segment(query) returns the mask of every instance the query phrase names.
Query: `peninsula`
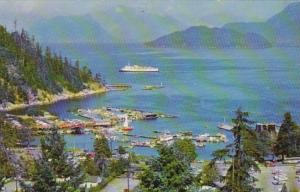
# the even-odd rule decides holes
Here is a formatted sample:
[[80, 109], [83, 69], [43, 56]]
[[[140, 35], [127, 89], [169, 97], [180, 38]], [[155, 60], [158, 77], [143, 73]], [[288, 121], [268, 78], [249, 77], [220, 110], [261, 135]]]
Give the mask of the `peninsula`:
[[20, 32], [16, 31], [12, 32], [8, 32], [5, 27], [0, 26], [0, 111], [7, 111], [18, 108], [34, 105], [39, 105], [52, 103], [57, 101], [76, 97], [80, 97], [92, 94], [105, 92], [107, 90], [102, 82], [101, 75], [97, 74], [93, 75], [89, 68], [85, 66], [82, 67], [77, 59], [74, 63], [68, 58], [54, 52], [47, 46], [44, 50], [39, 43], [24, 30]]

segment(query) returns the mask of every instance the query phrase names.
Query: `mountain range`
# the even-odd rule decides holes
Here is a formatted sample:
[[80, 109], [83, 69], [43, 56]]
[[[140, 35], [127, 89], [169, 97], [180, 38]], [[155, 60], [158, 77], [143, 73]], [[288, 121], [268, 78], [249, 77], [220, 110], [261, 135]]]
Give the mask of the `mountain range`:
[[69, 42], [84, 43], [88, 42], [105, 43], [132, 43], [148, 41], [160, 36], [176, 30], [188, 27], [187, 25], [171, 17], [164, 17], [164, 16], [141, 11], [136, 11], [124, 6], [119, 6], [114, 9], [110, 9], [105, 11], [96, 11], [88, 15], [70, 16], [59, 16], [51, 18], [43, 18], [33, 23], [28, 29], [31, 34], [35, 34], [36, 39], [46, 44], [53, 43], [62, 43]]
[[267, 21], [259, 23], [230, 23], [223, 26], [223, 28], [227, 29], [236, 30], [234, 31], [245, 33], [250, 32], [262, 35], [264, 37], [270, 42], [274, 45], [279, 46], [300, 46], [300, 3], [290, 3], [284, 10], [270, 18]]
[[280, 12], [263, 22], [228, 23], [220, 27], [194, 26], [189, 26], [181, 20], [166, 16], [151, 13], [142, 11], [135, 11], [125, 6], [121, 6], [104, 11], [92, 13], [91, 15], [73, 16], [59, 16], [48, 19], [42, 19], [32, 24], [29, 30], [41, 42], [46, 43], [63, 43], [67, 42], [84, 43], [88, 42], [101, 43], [141, 43], [146, 42], [146, 46], [163, 47], [219, 47], [264, 48], [272, 46], [300, 46], [300, 2], [290, 4]]
[[178, 31], [158, 38], [152, 41], [144, 43], [146, 46], [163, 48], [164, 47], [181, 48], [185, 47], [192, 48], [203, 47], [216, 48], [214, 47], [223, 48], [232, 48], [236, 47], [241, 48], [265, 48], [273, 46], [300, 46], [300, 3], [292, 3], [279, 13], [273, 16], [264, 22], [250, 23], [229, 23], [219, 28], [211, 28], [203, 26], [195, 26], [182, 31]]

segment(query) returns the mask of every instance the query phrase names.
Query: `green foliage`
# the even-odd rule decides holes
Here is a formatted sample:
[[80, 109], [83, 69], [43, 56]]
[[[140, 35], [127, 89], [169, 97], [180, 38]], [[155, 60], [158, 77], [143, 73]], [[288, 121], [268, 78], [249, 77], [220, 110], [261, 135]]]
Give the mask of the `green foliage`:
[[234, 139], [234, 143], [230, 144], [224, 149], [218, 150], [213, 153], [214, 158], [211, 163], [214, 164], [218, 160], [232, 159], [230, 166], [224, 179], [220, 174], [220, 177], [225, 183], [224, 191], [244, 192], [253, 191], [257, 191], [253, 184], [256, 180], [251, 172], [255, 172], [260, 171], [256, 161], [263, 161], [262, 157], [262, 153], [258, 147], [257, 136], [254, 132], [250, 127], [251, 122], [248, 118], [248, 113], [243, 111], [239, 108], [236, 112], [236, 117], [233, 121], [234, 125], [233, 131]]
[[300, 129], [295, 122], [294, 122], [290, 113], [285, 113], [284, 115], [284, 119], [280, 127], [275, 147], [275, 151], [274, 149], [276, 155], [281, 155], [283, 160], [285, 156], [295, 156], [300, 155], [300, 140], [299, 142], [300, 136]]
[[57, 188], [56, 178], [54, 173], [47, 161], [42, 161], [37, 161], [36, 164], [36, 171], [32, 179], [32, 180], [34, 183], [32, 187], [32, 189], [25, 187], [24, 186], [25, 191], [44, 192], [53, 192], [58, 191]]
[[83, 174], [80, 165], [76, 164], [69, 160], [66, 152], [65, 151], [65, 143], [63, 137], [58, 133], [58, 129], [54, 126], [46, 137], [41, 140], [41, 144], [42, 156], [40, 160], [36, 162], [36, 171], [34, 175], [32, 180], [34, 183], [33, 188], [25, 186], [25, 187], [35, 192], [39, 192], [48, 187], [52, 185], [51, 191], [65, 191], [72, 192], [76, 191], [83, 180]]
[[95, 160], [102, 175], [102, 176], [105, 174], [107, 166], [107, 159], [111, 157], [112, 155], [112, 153], [110, 149], [108, 141], [104, 135], [100, 135], [99, 137], [95, 139], [94, 146], [94, 150], [96, 154], [95, 159]]
[[15, 170], [13, 163], [11, 160], [11, 152], [9, 149], [15, 146], [17, 142], [17, 140], [16, 129], [9, 124], [0, 117], [0, 182], [4, 182], [4, 178], [8, 178], [14, 176]]
[[2, 118], [0, 113], [0, 190], [2, 189], [5, 181], [8, 178], [15, 176], [15, 168], [12, 159], [11, 160], [12, 154], [10, 150], [10, 149], [15, 146], [18, 140], [17, 139], [16, 129], [8, 123]]
[[24, 168], [25, 175], [26, 173], [25, 177], [29, 179], [30, 178], [31, 178], [35, 175], [37, 171], [37, 167], [36, 166], [35, 161], [32, 157], [28, 156], [26, 158], [22, 160], [22, 161], [24, 165], [23, 170]]
[[262, 152], [263, 156], [265, 156], [265, 157], [273, 153], [273, 149], [276, 142], [276, 138], [273, 138], [267, 130], [263, 130], [262, 132], [258, 133], [257, 134], [257, 145], [258, 149]]
[[0, 143], [6, 148], [10, 148], [15, 147], [18, 141], [17, 131], [15, 127], [14, 127], [9, 123], [5, 121], [0, 116], [0, 138], [1, 136]]
[[126, 159], [121, 159], [123, 158], [116, 160], [111, 160], [109, 164], [108, 172], [109, 172], [111, 176], [119, 176], [126, 172], [127, 169], [129, 165], [129, 161]]
[[202, 169], [200, 173], [197, 177], [197, 184], [201, 186], [214, 186], [214, 182], [219, 180], [219, 174], [217, 169], [214, 163], [209, 162], [205, 162], [202, 167]]
[[285, 182], [282, 187], [281, 192], [288, 192], [287, 187]]
[[122, 146], [120, 145], [118, 148], [118, 153], [121, 154], [126, 154], [126, 149]]
[[83, 167], [85, 171], [85, 173], [89, 174], [90, 175], [94, 176], [98, 175], [100, 171], [95, 162], [92, 158], [88, 157], [87, 157], [85, 161], [83, 163]]
[[15, 171], [14, 167], [9, 158], [7, 152], [3, 147], [0, 147], [0, 179], [0, 190], [3, 187], [5, 179], [14, 176], [14, 171]]
[[99, 137], [95, 139], [94, 148], [96, 155], [96, 157], [94, 158], [99, 159], [110, 158], [112, 155], [112, 153], [110, 149], [108, 140], [107, 139], [104, 135], [100, 135]]
[[197, 156], [196, 149], [196, 147], [192, 141], [193, 140], [187, 139], [179, 139], [175, 141], [174, 146], [175, 148], [183, 154], [183, 158], [185, 158], [189, 161], [191, 162], [195, 160]]
[[44, 51], [38, 42], [36, 42], [34, 38], [30, 38], [27, 32], [25, 31], [9, 33], [3, 26], [0, 26], [0, 104], [8, 102], [17, 103], [30, 102], [34, 96], [37, 96], [37, 91], [42, 90], [50, 94], [54, 94], [59, 93], [66, 89], [72, 92], [77, 92], [83, 90], [87, 86], [84, 84], [93, 83], [98, 83], [101, 87], [103, 82], [99, 82], [99, 79], [93, 77], [91, 71], [86, 66], [80, 69], [80, 64], [77, 60], [74, 67], [72, 63], [67, 57], [62, 58], [62, 56], [55, 53], [47, 46]]
[[148, 161], [148, 165], [144, 170], [140, 177], [141, 182], [140, 187], [141, 190], [147, 192], [174, 191], [183, 192], [188, 191], [189, 187], [193, 184], [193, 179], [194, 179], [192, 175], [190, 166], [190, 162], [180, 157], [185, 153], [182, 151], [178, 151], [178, 148], [174, 146], [162, 146], [159, 150], [159, 157], [154, 158], [149, 162]]

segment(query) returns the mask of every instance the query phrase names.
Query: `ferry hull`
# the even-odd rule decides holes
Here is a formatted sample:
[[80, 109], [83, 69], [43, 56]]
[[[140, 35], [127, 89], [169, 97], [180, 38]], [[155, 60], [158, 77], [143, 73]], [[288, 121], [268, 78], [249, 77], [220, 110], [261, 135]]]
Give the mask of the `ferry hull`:
[[151, 72], [159, 72], [159, 70], [132, 70], [120, 69], [119, 72], [135, 72], [139, 73], [140, 71], [140, 73]]

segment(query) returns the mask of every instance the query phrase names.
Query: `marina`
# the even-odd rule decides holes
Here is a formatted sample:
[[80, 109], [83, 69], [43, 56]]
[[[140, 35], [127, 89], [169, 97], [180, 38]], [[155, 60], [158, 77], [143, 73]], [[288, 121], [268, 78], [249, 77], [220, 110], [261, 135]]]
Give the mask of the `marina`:
[[[104, 94], [66, 101], [61, 101], [42, 108], [54, 113], [61, 119], [80, 119], [95, 124], [99, 124], [100, 120], [106, 123], [106, 130], [118, 125], [119, 133], [123, 138], [121, 127], [123, 121], [118, 118], [118, 114], [127, 113], [134, 129], [129, 134], [142, 136], [157, 137], [154, 131], [161, 131], [168, 130], [173, 134], [191, 131], [195, 137], [207, 133], [211, 135], [222, 133], [227, 136], [228, 141], [231, 141], [232, 137], [230, 120], [236, 107], [240, 106], [245, 110], [250, 112], [250, 116], [258, 122], [280, 122], [283, 114], [287, 108], [293, 109], [293, 114], [299, 113], [298, 103], [298, 99], [295, 95], [299, 87], [291, 81], [286, 82], [286, 85], [278, 86], [273, 83], [279, 78], [286, 77], [287, 73], [277, 71], [285, 68], [293, 74], [296, 69], [292, 60], [299, 60], [298, 49], [290, 48], [285, 51], [293, 57], [288, 69], [284, 60], [276, 60], [269, 55], [278, 53], [278, 49], [273, 48], [257, 53], [259, 58], [265, 59], [262, 63], [250, 58], [246, 50], [227, 49], [225, 54], [216, 55], [213, 50], [193, 50], [190, 55], [181, 50], [176, 51], [156, 49], [157, 53], [154, 57], [151, 49], [137, 47], [129, 49], [112, 49], [103, 47], [117, 56], [109, 62], [102, 61], [97, 51], [93, 51], [87, 59], [87, 63], [97, 63], [103, 67], [103, 71], [91, 64], [91, 71], [104, 72], [106, 82], [125, 84], [131, 87], [124, 92], [118, 91], [110, 91]], [[148, 63], [147, 65], [157, 64], [160, 73], [137, 73], [133, 75], [125, 73], [117, 73], [129, 59], [129, 54], [136, 58], [134, 63]], [[67, 142], [71, 146], [91, 150], [93, 146], [92, 140], [86, 140], [86, 134], [69, 136]], [[202, 159], [210, 159], [213, 151], [225, 147], [225, 142], [208, 144], [197, 151]], [[101, 119], [95, 122], [86, 118], [77, 115], [76, 109], [82, 109], [99, 111]], [[151, 156], [157, 153], [149, 147], [132, 149], [139, 154]], [[65, 53], [74, 57], [86, 58], [87, 51], [80, 46], [75, 48], [80, 55], [76, 55], [71, 52]], [[147, 85], [154, 85], [159, 86], [162, 81], [165, 87], [156, 91], [147, 91], [142, 89]], [[271, 70], [270, 81], [263, 81], [258, 77], [263, 75], [262, 70]], [[236, 80], [228, 76], [229, 72], [237, 72]], [[224, 123], [230, 127], [220, 126], [223, 121], [223, 117], [228, 121]], [[57, 45], [57, 49], [66, 51], [63, 46]], [[93, 132], [97, 132], [100, 127], [91, 128]], [[205, 60], [201, 55], [209, 55]], [[288, 103], [284, 108], [280, 103]], [[295, 115], [295, 121], [299, 121], [299, 117]], [[147, 113], [156, 114], [148, 117]], [[260, 87], [255, 86], [258, 84], [265, 85]], [[222, 89], [224, 84], [227, 89]], [[283, 93], [278, 97], [278, 92]], [[271, 63], [277, 63], [276, 67]], [[214, 89], [210, 88], [213, 83]], [[298, 77], [295, 73], [293, 77]], [[264, 98], [259, 97], [264, 94]]]

